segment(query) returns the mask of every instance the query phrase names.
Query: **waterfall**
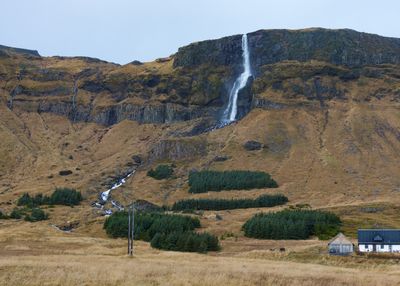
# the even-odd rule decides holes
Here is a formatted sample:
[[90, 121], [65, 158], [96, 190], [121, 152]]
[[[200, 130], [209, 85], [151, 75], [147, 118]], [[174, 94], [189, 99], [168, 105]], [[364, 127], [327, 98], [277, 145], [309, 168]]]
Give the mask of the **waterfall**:
[[251, 73], [250, 60], [250, 56], [249, 52], [247, 34], [242, 35], [242, 47], [243, 71], [236, 79], [229, 94], [229, 100], [228, 105], [223, 115], [222, 124], [228, 124], [236, 120], [237, 113], [237, 105], [238, 95], [239, 91], [245, 87], [247, 83], [248, 78], [253, 75]]

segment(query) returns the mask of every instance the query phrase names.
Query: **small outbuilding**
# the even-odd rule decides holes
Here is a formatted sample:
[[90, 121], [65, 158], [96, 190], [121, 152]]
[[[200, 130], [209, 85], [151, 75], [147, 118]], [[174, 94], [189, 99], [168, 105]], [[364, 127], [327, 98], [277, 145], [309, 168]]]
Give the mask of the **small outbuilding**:
[[348, 255], [354, 252], [354, 247], [352, 243], [343, 233], [340, 233], [334, 237], [328, 244], [329, 254], [334, 255]]

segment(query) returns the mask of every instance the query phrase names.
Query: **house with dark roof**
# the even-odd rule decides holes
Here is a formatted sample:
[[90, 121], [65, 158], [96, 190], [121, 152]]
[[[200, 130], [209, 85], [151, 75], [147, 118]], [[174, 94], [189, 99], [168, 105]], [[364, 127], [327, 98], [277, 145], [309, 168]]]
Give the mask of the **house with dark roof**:
[[358, 232], [358, 250], [361, 252], [379, 252], [400, 253], [400, 229], [359, 229]]

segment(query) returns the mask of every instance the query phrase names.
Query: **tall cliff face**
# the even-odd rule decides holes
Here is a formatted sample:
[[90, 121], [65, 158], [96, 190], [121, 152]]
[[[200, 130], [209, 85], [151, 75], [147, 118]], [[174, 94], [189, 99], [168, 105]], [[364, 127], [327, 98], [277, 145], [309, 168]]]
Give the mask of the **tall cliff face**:
[[[302, 30], [261, 30], [248, 34], [249, 45], [251, 52], [251, 60], [253, 67], [257, 70], [263, 65], [276, 63], [289, 60], [304, 62], [313, 60], [320, 61], [336, 65], [341, 65], [351, 67], [356, 67], [368, 65], [391, 64], [400, 64], [400, 39], [384, 37], [372, 34], [362, 33], [347, 29], [339, 30], [331, 30], [317, 28]], [[240, 36], [233, 36], [216, 40], [199, 42], [180, 48], [175, 57], [174, 67], [194, 67], [206, 64], [215, 65], [227, 65], [234, 66], [240, 63], [241, 52], [240, 48], [241, 42]]]
[[[122, 66], [90, 58], [40, 57], [37, 52], [0, 46], [0, 93], [3, 103], [16, 110], [54, 113], [66, 116], [74, 121], [88, 121], [111, 125], [127, 119], [145, 123], [168, 123], [202, 118], [217, 119], [226, 104], [229, 91], [236, 76], [242, 72], [241, 34], [219, 39], [200, 42], [183, 47], [172, 57], [142, 64], [134, 63]], [[238, 94], [238, 117], [242, 118], [254, 107], [277, 109], [310, 106], [314, 108], [328, 105], [329, 101], [338, 100], [369, 101], [374, 98], [387, 98], [393, 101], [399, 101], [400, 94], [398, 85], [400, 57], [400, 39], [388, 38], [347, 30], [308, 29], [304, 30], [262, 30], [247, 34], [254, 78], [249, 79], [247, 86]]]
[[[251, 108], [258, 107], [277, 109], [293, 106], [310, 106], [317, 107], [326, 106], [330, 100], [344, 100], [369, 101], [373, 98], [380, 98], [387, 97], [394, 101], [399, 101], [399, 93], [398, 84], [400, 57], [400, 39], [379, 36], [346, 29], [340, 30], [332, 30], [316, 28], [301, 30], [261, 30], [248, 34], [251, 62], [254, 78], [242, 92], [239, 98], [240, 117], [244, 116]], [[233, 36], [224, 38], [196, 43], [180, 48], [174, 59], [174, 68], [195, 69], [203, 66], [226, 67], [234, 74], [240, 73], [241, 53], [240, 45], [241, 41], [241, 36]], [[363, 89], [363, 94], [359, 94], [359, 89]], [[379, 81], [380, 88], [376, 87]]]

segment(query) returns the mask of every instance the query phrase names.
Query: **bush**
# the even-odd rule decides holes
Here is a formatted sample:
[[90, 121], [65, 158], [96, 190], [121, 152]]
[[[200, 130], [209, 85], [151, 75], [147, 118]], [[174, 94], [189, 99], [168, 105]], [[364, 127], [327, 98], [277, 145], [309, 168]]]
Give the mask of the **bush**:
[[327, 239], [337, 234], [338, 233], [341, 222], [339, 217], [332, 213], [320, 211], [306, 210], [286, 210], [275, 213], [257, 214], [250, 219], [242, 226], [246, 236], [261, 239], [306, 239], [313, 235], [317, 236], [321, 239]]
[[70, 206], [75, 205], [79, 205], [83, 198], [80, 192], [75, 190], [76, 189], [64, 188], [56, 188], [56, 189], [53, 193], [50, 198], [50, 204], [59, 205], [68, 205]]
[[201, 210], [224, 210], [231, 209], [250, 208], [267, 207], [271, 207], [284, 204], [288, 202], [288, 198], [286, 196], [279, 194], [274, 195], [262, 195], [255, 199], [230, 199], [232, 200], [224, 199], [194, 199], [182, 200], [175, 203], [174, 204], [171, 209], [174, 211]]
[[45, 220], [49, 219], [48, 218], [48, 215], [42, 210], [39, 208], [33, 208], [31, 214], [29, 215], [28, 213], [25, 217], [26, 222], [27, 221], [34, 222]]
[[17, 208], [14, 208], [12, 212], [11, 212], [9, 217], [13, 219], [21, 219], [24, 214], [25, 213]]
[[[138, 239], [151, 242], [152, 247], [162, 249], [180, 251], [189, 251], [204, 252], [219, 249], [218, 239], [212, 235], [206, 234], [197, 234], [192, 231], [200, 226], [200, 221], [196, 218], [188, 216], [163, 214], [159, 213], [136, 213], [134, 227], [135, 239]], [[104, 224], [104, 228], [107, 234], [113, 237], [127, 237], [128, 229], [128, 217], [126, 212], [117, 212], [108, 217]]]
[[147, 172], [147, 175], [153, 178], [158, 180], [170, 178], [171, 177], [173, 173], [173, 169], [172, 166], [168, 165], [158, 165], [155, 170], [152, 169]]
[[44, 196], [41, 194], [37, 194], [36, 196], [32, 197], [27, 193], [24, 193], [18, 200], [17, 205], [20, 206], [26, 206], [31, 208], [36, 207], [40, 205], [47, 204], [51, 201], [50, 200], [48, 196]]
[[0, 219], [8, 219], [9, 217], [5, 214], [2, 213], [2, 211], [0, 211]]
[[273, 180], [269, 174], [264, 172], [242, 171], [200, 171], [198, 172], [191, 172], [189, 175], [189, 185], [190, 187], [189, 192], [194, 193], [202, 193], [211, 191], [232, 190], [244, 190], [258, 188], [274, 188], [278, 187], [277, 183]]

